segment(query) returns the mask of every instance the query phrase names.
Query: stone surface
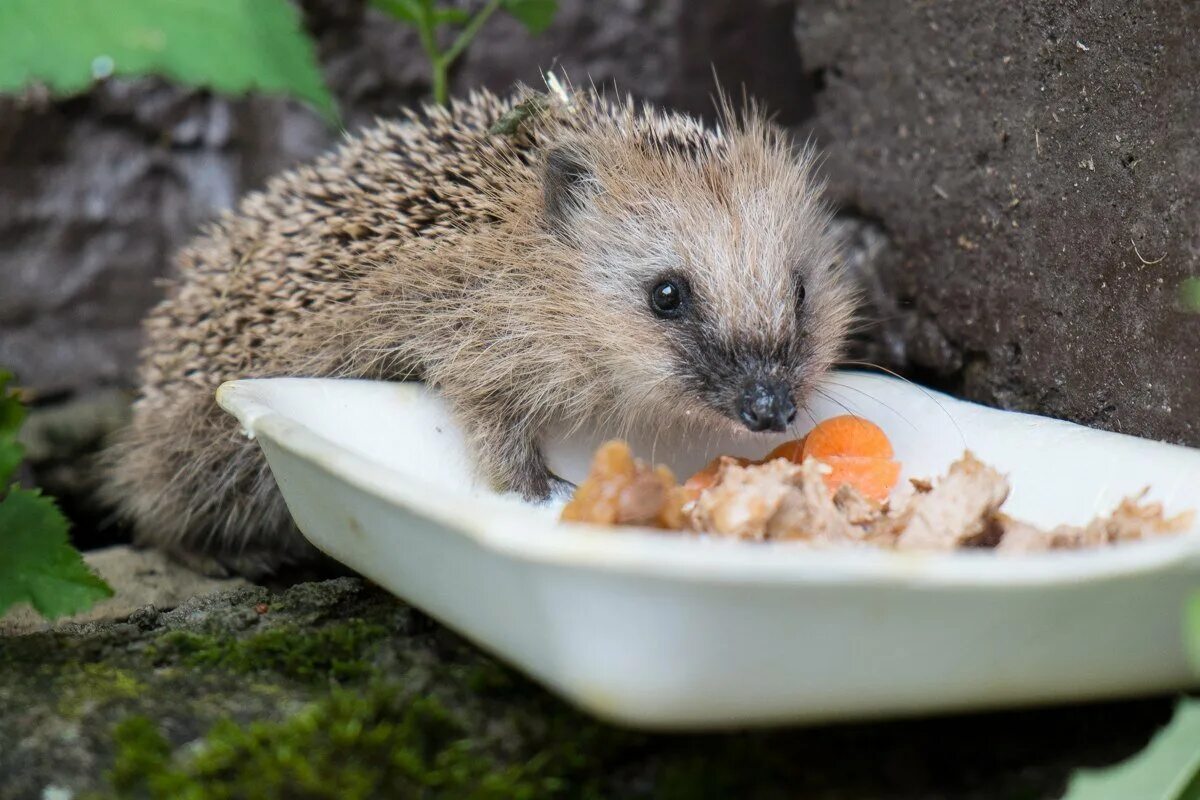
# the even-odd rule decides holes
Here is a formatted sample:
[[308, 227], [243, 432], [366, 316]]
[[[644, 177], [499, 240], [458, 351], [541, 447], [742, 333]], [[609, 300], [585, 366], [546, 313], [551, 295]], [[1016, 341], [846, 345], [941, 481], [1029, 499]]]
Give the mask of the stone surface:
[[[16, 370], [22, 382], [46, 394], [132, 384], [141, 315], [161, 294], [171, 255], [207, 221], [276, 172], [331, 147], [338, 137], [309, 111], [285, 100], [258, 97], [233, 100], [173, 87], [159, 80], [111, 81], [82, 97], [56, 103], [33, 97], [0, 100], [0, 249], [6, 260], [0, 302], [0, 363]], [[711, 111], [712, 67], [734, 88], [740, 84], [769, 100], [786, 121], [801, 118], [809, 107], [809, 87], [789, 32], [790, 1], [756, 0], [732, 6], [719, 0], [623, 0], [616, 2], [561, 0], [558, 19], [536, 39], [502, 14], [491, 20], [451, 75], [454, 92], [483, 85], [503, 92], [516, 80], [538, 83], [539, 68], [564, 67], [575, 81], [611, 85], [645, 98], [703, 112]], [[351, 130], [381, 115], [392, 116], [428, 94], [428, 70], [415, 33], [358, 0], [303, 0], [307, 23], [317, 38], [322, 64]]]
[[111, 622], [125, 620], [136, 611], [169, 610], [188, 600], [214, 592], [247, 586], [248, 582], [239, 578], [214, 579], [200, 575], [170, 560], [158, 551], [137, 549], [127, 546], [115, 546], [85, 552], [84, 559], [89, 567], [103, 578], [114, 591], [113, 597], [99, 603], [86, 612], [50, 623], [43, 619], [27, 607], [17, 607], [0, 617], [0, 636], [24, 634], [64, 627], [87, 622]]
[[32, 407], [17, 436], [25, 449], [25, 462], [18, 480], [25, 485], [36, 485], [53, 497], [72, 523], [72, 539], [79, 548], [91, 548], [123, 539], [109, 510], [100, 503], [96, 495], [102, 473], [97, 452], [115, 431], [127, 421], [132, 392], [110, 388], [78, 393], [55, 402]]
[[123, 622], [69, 626], [62, 630], [0, 640], [0, 799], [36, 800], [52, 790], [72, 796], [318, 798], [419, 797], [821, 798], [853, 800], [1058, 798], [1073, 768], [1109, 764], [1137, 750], [1170, 715], [1170, 699], [865, 725], [701, 735], [653, 735], [612, 728], [575, 711], [403, 603], [352, 578], [296, 586], [282, 593], [251, 587], [197, 599], [167, 613], [142, 609]]
[[1195, 132], [1200, 126], [1199, 5], [1168, 0], [1037, 3], [894, 2], [890, 0], [815, 0], [799, 4], [796, 31], [806, 65], [818, 74], [817, 127], [827, 151], [833, 197], [889, 239], [866, 279], [876, 329], [868, 356], [977, 401], [1058, 416], [1104, 428], [1198, 445], [1200, 438], [1200, 315], [1184, 312], [1178, 297], [1183, 280], [1200, 273], [1200, 153]]

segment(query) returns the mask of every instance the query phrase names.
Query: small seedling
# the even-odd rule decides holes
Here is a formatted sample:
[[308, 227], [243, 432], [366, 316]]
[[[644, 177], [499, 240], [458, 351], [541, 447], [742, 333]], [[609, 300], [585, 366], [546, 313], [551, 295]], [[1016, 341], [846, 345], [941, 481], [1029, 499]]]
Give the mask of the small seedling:
[[[432, 89], [435, 102], [444, 106], [448, 101], [448, 69], [461, 55], [489, 18], [498, 10], [505, 11], [517, 19], [533, 34], [541, 33], [551, 22], [557, 10], [557, 0], [489, 0], [473, 15], [461, 8], [436, 6], [434, 0], [372, 0], [373, 4], [399, 20], [415, 26], [419, 33], [422, 45], [430, 61], [432, 70]], [[459, 28], [458, 33], [447, 48], [440, 47], [438, 33], [444, 27]]]

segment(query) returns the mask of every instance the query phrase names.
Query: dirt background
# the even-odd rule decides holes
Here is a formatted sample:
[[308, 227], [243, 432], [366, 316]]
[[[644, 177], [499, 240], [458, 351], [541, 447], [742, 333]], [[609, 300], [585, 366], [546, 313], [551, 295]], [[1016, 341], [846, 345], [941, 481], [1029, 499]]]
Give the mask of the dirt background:
[[877, 321], [873, 353], [918, 377], [980, 402], [1068, 418], [1102, 428], [1200, 445], [1200, 317], [1180, 307], [1181, 283], [1200, 272], [1200, 80], [1200, 4], [1176, 2], [828, 2], [801, 3], [795, 29], [806, 66], [817, 75], [817, 122], [827, 153], [833, 196], [846, 208], [876, 223], [890, 242], [869, 283]]

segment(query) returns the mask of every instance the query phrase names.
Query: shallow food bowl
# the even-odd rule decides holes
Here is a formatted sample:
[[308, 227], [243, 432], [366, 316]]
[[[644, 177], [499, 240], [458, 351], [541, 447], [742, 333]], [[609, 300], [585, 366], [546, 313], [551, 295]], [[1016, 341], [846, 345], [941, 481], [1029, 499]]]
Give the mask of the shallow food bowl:
[[[298, 379], [234, 381], [221, 387], [217, 399], [260, 443], [300, 529], [315, 545], [602, 718], [643, 727], [684, 728], [864, 718], [1138, 695], [1195, 685], [1183, 642], [1182, 613], [1189, 594], [1200, 589], [1200, 528], [1177, 537], [1087, 551], [1005, 555], [982, 551], [920, 554], [856, 549], [813, 550], [785, 542], [760, 544], [558, 524], [556, 506], [534, 508], [476, 485], [462, 438], [434, 393], [417, 384]], [[1019, 518], [1044, 526], [1085, 522], [1145, 487], [1173, 513], [1200, 506], [1200, 451], [969, 404], [888, 377], [839, 372], [811, 409], [815, 420], [851, 411], [879, 423], [891, 438], [906, 477], [938, 476], [966, 447], [1010, 476], [1014, 491], [1005, 508]], [[687, 474], [718, 452], [760, 456], [781, 438], [720, 438], [659, 431], [631, 436], [636, 451]], [[578, 482], [604, 432], [547, 441], [547, 457], [557, 474]]]

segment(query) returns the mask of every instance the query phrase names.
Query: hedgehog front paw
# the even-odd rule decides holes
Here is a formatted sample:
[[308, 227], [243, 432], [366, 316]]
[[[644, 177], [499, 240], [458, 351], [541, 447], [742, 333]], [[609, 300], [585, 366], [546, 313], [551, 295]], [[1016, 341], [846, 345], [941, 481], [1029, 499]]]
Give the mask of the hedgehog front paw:
[[533, 458], [522, 461], [510, 474], [510, 488], [520, 494], [525, 501], [539, 505], [552, 503], [569, 499], [573, 494], [576, 488], [574, 484], [560, 477], [548, 469], [539, 453]]
[[551, 472], [548, 472], [550, 486], [548, 494], [544, 501], [547, 503], [569, 501], [577, 488], [576, 484], [566, 480]]
[[575, 486], [549, 470], [535, 438], [530, 434], [529, 425], [507, 421], [504, 417], [480, 414], [477, 409], [468, 407], [472, 413], [462, 415], [471, 440], [472, 448], [479, 460], [479, 472], [497, 491], [518, 493], [526, 502], [539, 504], [552, 502], [572, 496]]
[[520, 476], [522, 478], [514, 488], [527, 502], [540, 505], [568, 500], [574, 493], [576, 486], [543, 467], [537, 474], [526, 473]]

